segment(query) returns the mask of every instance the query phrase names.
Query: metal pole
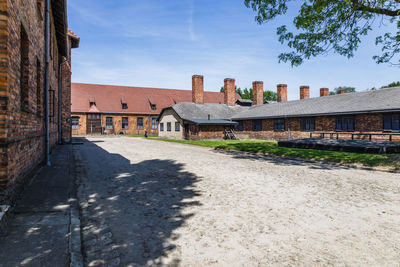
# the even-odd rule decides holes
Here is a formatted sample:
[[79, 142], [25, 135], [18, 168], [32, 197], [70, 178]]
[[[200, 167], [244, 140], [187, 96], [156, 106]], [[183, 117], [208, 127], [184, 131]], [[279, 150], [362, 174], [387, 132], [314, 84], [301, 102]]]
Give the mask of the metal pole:
[[46, 104], [45, 111], [45, 126], [46, 132], [45, 136], [46, 156], [46, 164], [47, 166], [51, 166], [50, 157], [50, 142], [49, 119], [49, 56], [50, 52], [49, 48], [50, 22], [50, 0], [46, 0], [45, 5], [45, 106]]

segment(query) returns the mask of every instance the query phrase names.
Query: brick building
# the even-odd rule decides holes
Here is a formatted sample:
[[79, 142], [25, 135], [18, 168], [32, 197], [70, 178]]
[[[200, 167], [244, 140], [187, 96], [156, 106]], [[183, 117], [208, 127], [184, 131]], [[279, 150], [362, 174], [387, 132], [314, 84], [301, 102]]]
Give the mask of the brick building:
[[[160, 136], [169, 138], [188, 139], [217, 139], [226, 138], [228, 132], [232, 129], [237, 137], [243, 139], [258, 139], [281, 140], [309, 138], [311, 133], [335, 134], [340, 139], [352, 138], [363, 139], [369, 138], [368, 134], [376, 134], [373, 139], [388, 139], [384, 134], [399, 132], [400, 106], [400, 88], [392, 88], [373, 91], [354, 93], [347, 93], [341, 92], [337, 95], [329, 96], [329, 89], [323, 87], [320, 91], [320, 97], [310, 99], [309, 86], [300, 86], [300, 100], [292, 101], [287, 101], [287, 87], [284, 83], [277, 86], [278, 102], [274, 103], [263, 103], [263, 82], [253, 82], [253, 94], [254, 104], [250, 107], [235, 107], [233, 102], [228, 102], [224, 105], [208, 105], [196, 102], [192, 103], [181, 103], [164, 109], [159, 117], [160, 127]], [[225, 94], [230, 95], [235, 88], [233, 79], [225, 79]], [[399, 135], [392, 135], [393, 140], [400, 141]], [[201, 90], [192, 93], [197, 96]]]
[[[188, 90], [181, 90], [135, 87], [72, 83], [72, 131], [73, 135], [99, 134], [126, 134], [130, 135], [137, 134], [143, 135], [146, 129], [149, 134], [158, 134], [158, 126], [157, 119], [162, 109], [180, 102], [191, 102], [193, 98], [192, 92]], [[207, 92], [201, 91], [202, 100], [206, 103], [224, 103], [224, 94], [217, 92]], [[234, 99], [240, 98], [238, 95], [234, 94]]]
[[0, 34], [1, 58], [0, 72], [1, 78], [0, 89], [1, 113], [0, 126], [0, 146], [1, 158], [0, 181], [0, 203], [11, 197], [24, 177], [46, 158], [51, 147], [58, 142], [67, 142], [71, 141], [70, 118], [70, 93], [71, 71], [70, 50], [79, 46], [79, 37], [67, 30], [67, 19], [66, 0], [1, 0], [0, 10], [1, 14]]

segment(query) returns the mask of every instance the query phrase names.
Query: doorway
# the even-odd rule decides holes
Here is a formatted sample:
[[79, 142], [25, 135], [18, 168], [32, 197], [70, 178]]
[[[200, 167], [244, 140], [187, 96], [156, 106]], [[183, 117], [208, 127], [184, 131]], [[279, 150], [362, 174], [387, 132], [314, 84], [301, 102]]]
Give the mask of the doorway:
[[87, 114], [87, 134], [102, 134], [101, 118], [101, 114], [95, 113], [90, 113], [92, 114]]

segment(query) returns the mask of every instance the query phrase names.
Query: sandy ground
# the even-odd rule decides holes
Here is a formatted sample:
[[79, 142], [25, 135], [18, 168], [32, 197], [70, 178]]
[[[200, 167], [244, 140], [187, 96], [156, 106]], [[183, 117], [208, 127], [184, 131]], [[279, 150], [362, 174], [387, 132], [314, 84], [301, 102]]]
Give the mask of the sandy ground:
[[91, 218], [87, 224], [95, 224], [100, 221], [107, 223], [113, 235], [115, 245], [121, 253], [121, 266], [168, 265], [191, 266], [305, 266], [400, 266], [400, 174], [361, 170], [288, 160], [282, 160], [236, 152], [223, 152], [200, 147], [125, 137], [111, 138], [92, 137], [83, 146], [75, 146], [86, 166], [87, 178], [84, 183], [94, 206], [86, 215]]

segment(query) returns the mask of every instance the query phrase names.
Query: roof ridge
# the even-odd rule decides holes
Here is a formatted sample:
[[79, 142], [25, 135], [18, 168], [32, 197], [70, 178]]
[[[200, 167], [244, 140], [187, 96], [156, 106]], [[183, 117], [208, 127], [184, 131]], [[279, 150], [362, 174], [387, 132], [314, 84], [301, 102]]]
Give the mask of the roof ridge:
[[[162, 90], [166, 90], [183, 91], [187, 91], [191, 92], [193, 90], [187, 89], [181, 89], [165, 88], [149, 87], [141, 86], [137, 86], [119, 85], [103, 84], [87, 83], [83, 83], [75, 82], [71, 84], [74, 85], [84, 85], [97, 86], [101, 86], [105, 87], [105, 86], [109, 87], [113, 87], [130, 88], [134, 89], [137, 88], [149, 89]], [[204, 92], [207, 93], [214, 93], [223, 94], [223, 92], [213, 91], [209, 91], [205, 90]]]

